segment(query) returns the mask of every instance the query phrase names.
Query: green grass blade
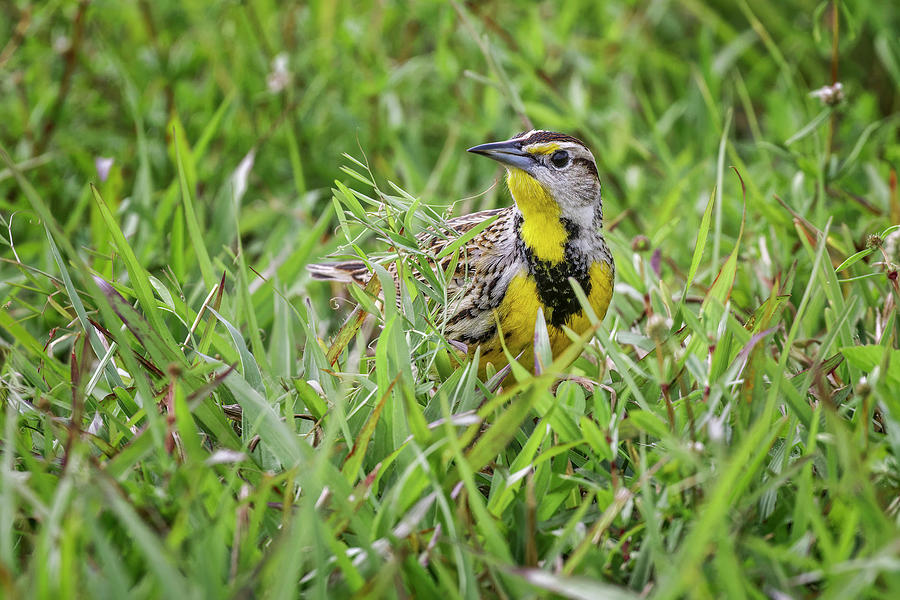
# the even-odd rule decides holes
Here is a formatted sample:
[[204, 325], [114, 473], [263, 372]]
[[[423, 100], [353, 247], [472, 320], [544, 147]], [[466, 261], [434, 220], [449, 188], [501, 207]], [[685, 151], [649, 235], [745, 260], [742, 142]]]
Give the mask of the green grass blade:
[[197, 258], [206, 288], [211, 288], [216, 282], [212, 265], [205, 244], [204, 238], [191, 193], [186, 169], [177, 130], [173, 129], [171, 134], [175, 137], [174, 144], [176, 155], [176, 164], [178, 172], [178, 177], [185, 219], [192, 246]]

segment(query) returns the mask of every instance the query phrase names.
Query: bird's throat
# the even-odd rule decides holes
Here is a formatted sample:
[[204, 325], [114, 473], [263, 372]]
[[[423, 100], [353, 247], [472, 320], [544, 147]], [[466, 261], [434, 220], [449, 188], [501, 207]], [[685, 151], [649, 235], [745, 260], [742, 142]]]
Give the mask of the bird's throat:
[[559, 205], [539, 182], [520, 169], [510, 168], [508, 172], [507, 181], [510, 191], [522, 215], [521, 235], [525, 244], [534, 254], [535, 258], [552, 263], [560, 263], [565, 257], [565, 244], [570, 236], [560, 219], [561, 213]]

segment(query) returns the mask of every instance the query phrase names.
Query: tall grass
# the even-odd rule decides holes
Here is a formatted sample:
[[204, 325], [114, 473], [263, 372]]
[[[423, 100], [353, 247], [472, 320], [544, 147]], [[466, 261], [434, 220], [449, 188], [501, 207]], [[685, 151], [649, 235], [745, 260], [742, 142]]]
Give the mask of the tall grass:
[[[897, 597], [900, 593], [898, 505], [900, 434], [897, 256], [900, 56], [898, 7], [874, 2], [440, 3], [115, 3], [16, 3], [0, 25], [0, 235], [5, 248], [0, 268], [0, 585], [6, 597], [568, 597]], [[446, 281], [413, 236], [453, 215], [511, 202], [493, 165], [461, 151], [470, 145], [509, 136], [533, 125], [579, 135], [595, 150], [604, 186], [606, 233], [617, 263], [616, 292], [608, 316], [562, 356], [550, 356], [540, 324], [536, 332], [537, 375], [517, 365], [482, 379], [439, 332]], [[362, 257], [377, 274], [366, 290], [309, 281], [304, 266], [332, 254]], [[841, 81], [845, 99], [829, 105], [811, 91]], [[402, 277], [396, 289], [386, 270], [393, 261]]]

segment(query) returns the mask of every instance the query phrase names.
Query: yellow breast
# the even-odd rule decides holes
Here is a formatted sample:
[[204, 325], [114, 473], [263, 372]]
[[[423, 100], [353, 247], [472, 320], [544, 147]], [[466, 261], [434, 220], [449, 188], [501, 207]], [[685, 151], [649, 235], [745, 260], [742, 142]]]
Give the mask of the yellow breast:
[[[506, 346], [515, 357], [524, 349], [524, 353], [518, 361], [529, 369], [533, 366], [533, 340], [538, 308], [543, 308], [546, 319], [547, 307], [543, 307], [538, 295], [536, 283], [524, 270], [512, 279], [503, 300], [496, 313]], [[592, 264], [589, 270], [591, 285], [587, 300], [599, 319], [603, 319], [609, 306], [613, 290], [613, 273], [611, 265], [605, 262], [599, 261]], [[484, 352], [481, 359], [482, 371], [488, 362], [498, 365], [506, 362], [499, 340], [493, 340], [482, 345]], [[556, 356], [571, 343], [563, 329], [548, 325], [548, 331], [553, 352]], [[590, 321], [583, 310], [571, 316], [565, 324], [579, 335], [590, 327]]]

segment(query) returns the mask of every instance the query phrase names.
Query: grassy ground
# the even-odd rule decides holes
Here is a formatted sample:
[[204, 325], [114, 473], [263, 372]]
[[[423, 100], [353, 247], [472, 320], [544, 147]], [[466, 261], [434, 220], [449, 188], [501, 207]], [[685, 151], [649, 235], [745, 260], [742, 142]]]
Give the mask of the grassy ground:
[[[5, 1], [0, 26], [0, 400], [0, 595], [46, 597], [547, 597], [900, 597], [900, 366], [896, 250], [881, 240], [900, 219], [896, 172], [900, 159], [900, 6], [883, 2], [590, 2], [356, 3], [29, 1]], [[432, 323], [442, 277], [420, 284], [407, 276], [400, 302], [379, 307], [357, 289], [362, 308], [340, 329], [355, 304], [341, 289], [309, 280], [304, 265], [332, 253], [395, 256], [410, 274], [423, 257], [411, 235], [446, 215], [510, 203], [494, 164], [462, 152], [467, 146], [507, 137], [532, 125], [577, 134], [594, 149], [603, 182], [608, 236], [618, 266], [615, 301], [597, 333], [534, 377], [516, 368], [499, 389], [456, 362]], [[841, 81], [845, 100], [831, 106], [809, 92]], [[600, 382], [591, 390], [570, 382], [550, 388], [562, 371]]]

